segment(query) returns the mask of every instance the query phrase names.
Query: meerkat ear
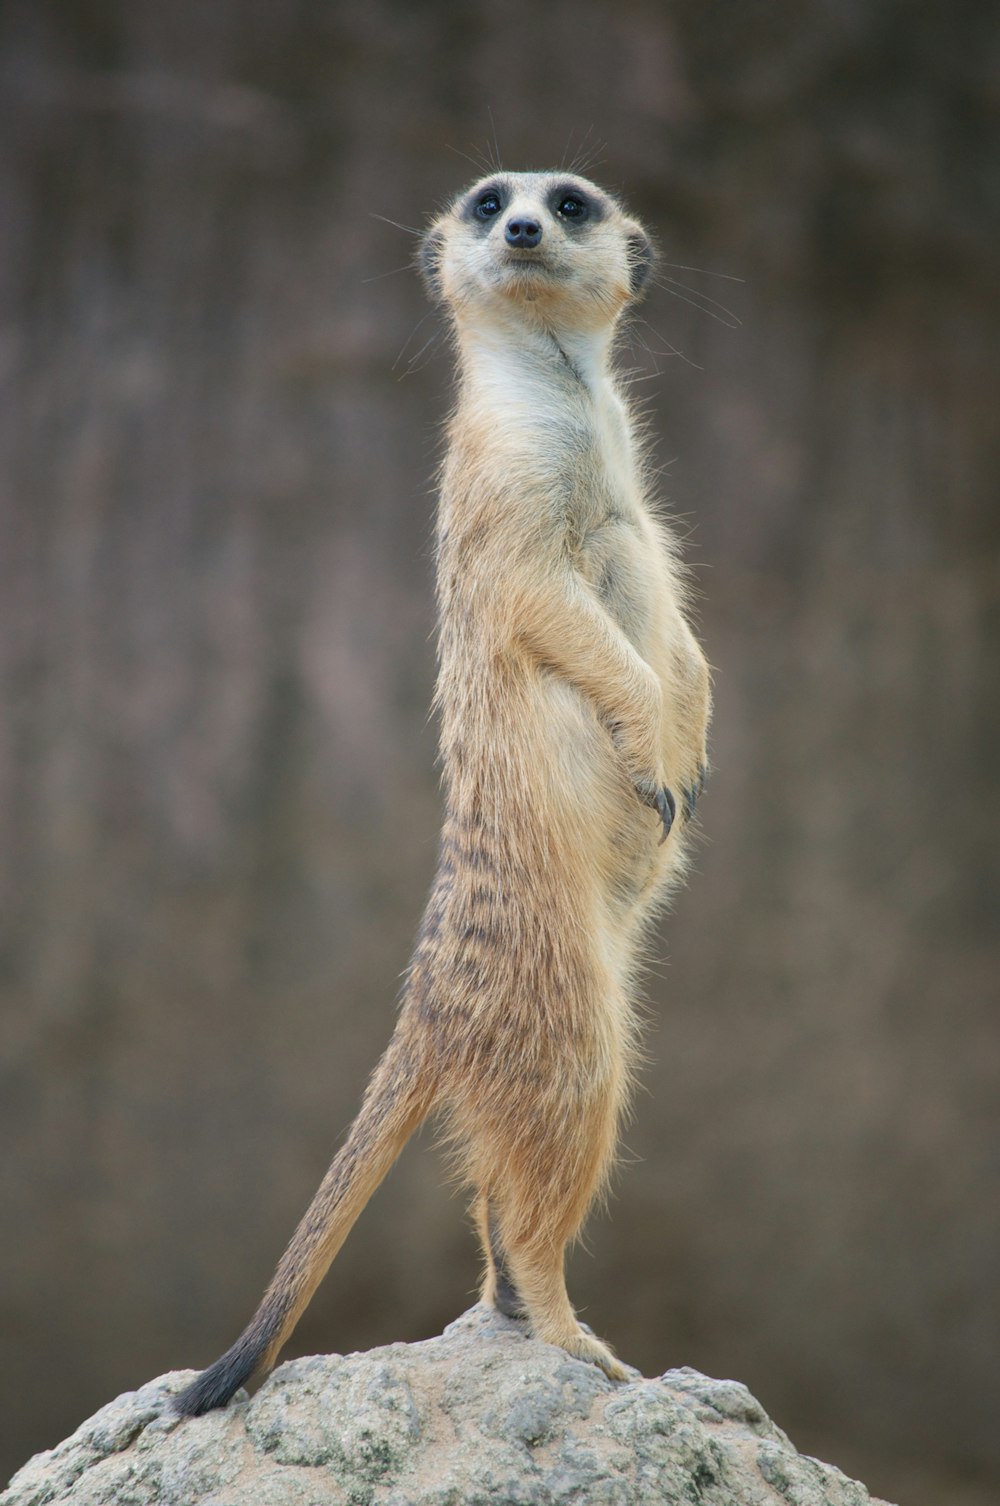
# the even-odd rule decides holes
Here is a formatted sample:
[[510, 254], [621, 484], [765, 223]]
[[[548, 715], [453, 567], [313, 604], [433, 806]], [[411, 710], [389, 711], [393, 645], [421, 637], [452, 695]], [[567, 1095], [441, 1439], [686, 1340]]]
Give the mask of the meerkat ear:
[[442, 294], [440, 279], [440, 260], [444, 242], [443, 231], [436, 226], [432, 226], [421, 238], [418, 250], [418, 265], [427, 293], [433, 302], [440, 302]]
[[652, 268], [656, 260], [656, 251], [648, 235], [636, 224], [628, 237], [628, 258], [630, 273], [630, 290], [633, 298], [638, 299], [643, 293]]

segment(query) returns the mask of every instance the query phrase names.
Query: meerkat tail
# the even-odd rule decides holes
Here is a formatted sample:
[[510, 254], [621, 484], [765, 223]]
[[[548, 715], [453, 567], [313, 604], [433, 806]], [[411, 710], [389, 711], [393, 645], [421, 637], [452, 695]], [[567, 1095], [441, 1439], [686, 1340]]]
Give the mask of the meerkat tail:
[[295, 1233], [253, 1318], [235, 1344], [173, 1400], [173, 1410], [183, 1416], [196, 1416], [227, 1403], [239, 1387], [269, 1371], [362, 1210], [430, 1109], [435, 1095], [426, 1062], [417, 1059], [411, 1042], [397, 1032], [374, 1072], [360, 1110]]

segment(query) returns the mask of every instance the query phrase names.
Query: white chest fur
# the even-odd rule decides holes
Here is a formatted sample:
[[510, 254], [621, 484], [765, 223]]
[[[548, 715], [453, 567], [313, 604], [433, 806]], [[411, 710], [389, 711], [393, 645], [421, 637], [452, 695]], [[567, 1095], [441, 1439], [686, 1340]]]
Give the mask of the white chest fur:
[[[529, 460], [539, 481], [569, 487], [574, 471], [585, 465], [590, 473], [584, 509], [603, 511], [602, 497], [627, 514], [640, 504], [636, 460], [627, 411], [609, 364], [608, 339], [536, 330], [513, 318], [462, 332], [463, 407], [478, 419], [501, 455]], [[578, 519], [585, 529], [600, 520], [597, 514]]]

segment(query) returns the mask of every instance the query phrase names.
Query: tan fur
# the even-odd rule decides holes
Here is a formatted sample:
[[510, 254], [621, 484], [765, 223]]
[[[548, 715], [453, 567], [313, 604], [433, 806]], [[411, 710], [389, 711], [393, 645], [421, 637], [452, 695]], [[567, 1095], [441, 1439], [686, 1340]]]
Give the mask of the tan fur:
[[[619, 318], [635, 297], [651, 254], [645, 232], [592, 183], [565, 174], [496, 174], [460, 196], [424, 238], [424, 271], [452, 320], [459, 365], [458, 402], [449, 427], [438, 522], [439, 677], [437, 691], [446, 802], [440, 862], [410, 970], [397, 1029], [349, 1137], [298, 1230], [254, 1319], [237, 1344], [179, 1399], [180, 1411], [206, 1410], [271, 1363], [373, 1189], [416, 1124], [433, 1109], [441, 1113], [461, 1177], [472, 1190], [486, 1262], [482, 1299], [525, 1314], [536, 1336], [600, 1364], [613, 1378], [625, 1373], [606, 1346], [580, 1328], [565, 1291], [563, 1260], [612, 1164], [633, 1065], [635, 973], [643, 931], [683, 864], [684, 825], [704, 778], [709, 694], [707, 666], [689, 627], [674, 541], [650, 503], [632, 417], [610, 362]], [[542, 231], [537, 247], [506, 243], [511, 223]], [[678, 812], [665, 842], [656, 809], [669, 821], [668, 788]]]

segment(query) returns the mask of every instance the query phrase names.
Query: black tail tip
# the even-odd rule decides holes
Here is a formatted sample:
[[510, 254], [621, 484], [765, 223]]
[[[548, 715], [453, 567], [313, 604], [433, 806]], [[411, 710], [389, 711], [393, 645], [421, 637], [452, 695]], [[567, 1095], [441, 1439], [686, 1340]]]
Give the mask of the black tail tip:
[[243, 1349], [238, 1344], [202, 1373], [171, 1401], [172, 1410], [180, 1416], [199, 1416], [228, 1403], [239, 1389], [252, 1377], [258, 1366], [260, 1357]]

